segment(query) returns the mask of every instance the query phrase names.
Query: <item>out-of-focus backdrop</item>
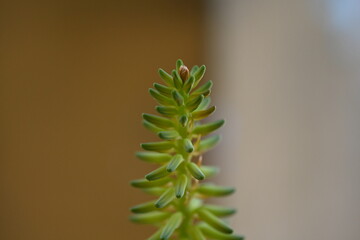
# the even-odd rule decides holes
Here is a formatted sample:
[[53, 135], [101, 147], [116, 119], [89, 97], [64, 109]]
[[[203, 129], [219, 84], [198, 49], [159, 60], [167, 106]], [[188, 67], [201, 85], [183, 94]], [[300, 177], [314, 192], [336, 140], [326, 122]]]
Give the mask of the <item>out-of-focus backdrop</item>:
[[145, 239], [154, 229], [148, 226], [134, 225], [128, 221], [129, 207], [150, 198], [141, 192], [128, 186], [129, 181], [143, 176], [152, 167], [135, 159], [133, 153], [139, 149], [139, 143], [157, 139], [141, 127], [141, 112], [152, 112], [155, 104], [146, 91], [158, 79], [156, 68], [172, 69], [177, 58], [182, 58], [188, 66], [206, 64], [209, 70], [205, 78], [214, 80], [213, 101], [219, 107], [213, 118], [225, 118], [228, 122], [221, 132], [224, 140], [216, 149], [205, 156], [205, 160], [221, 166], [222, 170], [217, 182], [237, 187], [236, 195], [220, 201], [238, 208], [238, 214], [230, 220], [232, 226], [250, 240], [317, 240], [360, 239], [360, 28], [360, 2], [355, 0], [293, 1], [226, 0], [222, 1], [82, 1], [2, 1], [0, 7], [0, 240]]

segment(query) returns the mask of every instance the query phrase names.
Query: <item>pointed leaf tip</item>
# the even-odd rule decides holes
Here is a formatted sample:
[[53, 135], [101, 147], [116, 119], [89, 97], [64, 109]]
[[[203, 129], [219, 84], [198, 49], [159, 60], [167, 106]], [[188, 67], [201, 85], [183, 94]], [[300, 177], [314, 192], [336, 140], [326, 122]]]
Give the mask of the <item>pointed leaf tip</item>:
[[174, 214], [173, 214], [168, 221], [164, 227], [160, 236], [160, 238], [161, 240], [165, 240], [169, 239], [174, 232], [181, 224], [183, 218], [182, 213], [178, 212]]
[[225, 121], [223, 120], [219, 120], [214, 122], [213, 122], [196, 126], [193, 130], [193, 134], [197, 134], [206, 135], [218, 129], [223, 126]]
[[218, 230], [219, 231], [227, 234], [231, 234], [233, 231], [224, 221], [220, 219], [205, 208], [203, 208], [198, 211], [198, 213], [199, 217], [211, 226]]
[[160, 68], [159, 67], [158, 72], [159, 74], [162, 79], [168, 86], [172, 86], [173, 85], [173, 81], [172, 76], [162, 69]]
[[184, 195], [187, 187], [188, 179], [186, 175], [185, 174], [181, 174], [178, 179], [175, 186], [175, 192], [176, 198], [182, 198]]
[[155, 207], [158, 208], [162, 208], [168, 205], [175, 197], [174, 193], [174, 189], [172, 188], [170, 188], [166, 190], [155, 203]]
[[180, 154], [176, 154], [171, 160], [167, 166], [167, 168], [166, 168], [168, 172], [174, 172], [180, 165], [184, 160], [183, 156]]
[[188, 163], [187, 167], [193, 177], [198, 180], [204, 180], [205, 178], [205, 176], [201, 169], [193, 162], [189, 162], [191, 163]]

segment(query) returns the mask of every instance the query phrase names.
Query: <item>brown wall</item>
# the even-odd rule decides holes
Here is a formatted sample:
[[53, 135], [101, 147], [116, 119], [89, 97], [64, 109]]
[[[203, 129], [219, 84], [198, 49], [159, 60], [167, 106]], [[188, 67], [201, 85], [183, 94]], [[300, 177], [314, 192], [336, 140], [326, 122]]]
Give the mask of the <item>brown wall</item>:
[[132, 153], [139, 149], [139, 142], [156, 139], [141, 127], [140, 113], [153, 111], [154, 102], [147, 92], [153, 81], [159, 81], [155, 70], [160, 66], [168, 70], [173, 67], [177, 58], [181, 57], [190, 65], [202, 63], [202, 22], [203, 14], [201, 1], [55, 1], [9, 1], [0, 3], [0, 175], [0, 240], [10, 240], [133, 239], [145, 239], [153, 228], [128, 223], [129, 207], [144, 200], [146, 195], [135, 189], [130, 188], [128, 182], [132, 179], [141, 177], [150, 169], [148, 165], [136, 160]]

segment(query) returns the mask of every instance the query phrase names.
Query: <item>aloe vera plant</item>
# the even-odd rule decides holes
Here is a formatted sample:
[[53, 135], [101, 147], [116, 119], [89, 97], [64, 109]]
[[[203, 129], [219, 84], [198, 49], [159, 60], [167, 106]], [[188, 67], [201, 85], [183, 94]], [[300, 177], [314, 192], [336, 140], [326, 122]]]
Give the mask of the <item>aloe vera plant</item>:
[[208, 179], [217, 174], [219, 169], [214, 166], [204, 165], [202, 155], [216, 145], [220, 139], [218, 135], [202, 138], [219, 129], [224, 123], [224, 119], [208, 123], [199, 122], [215, 112], [215, 106], [210, 106], [210, 94], [213, 83], [209, 81], [198, 87], [206, 69], [204, 65], [200, 67], [194, 66], [190, 72], [180, 59], [176, 62], [176, 68], [169, 74], [159, 68], [159, 74], [165, 85], [155, 83], [149, 91], [151, 96], [160, 104], [155, 108], [162, 116], [143, 114], [143, 125], [158, 136], [162, 140], [155, 142], [144, 143], [140, 145], [145, 151], [137, 152], [136, 156], [141, 160], [158, 165], [156, 169], [146, 175], [145, 178], [132, 181], [132, 186], [143, 189], [146, 193], [156, 196], [156, 200], [140, 204], [130, 209], [134, 214], [130, 219], [135, 222], [155, 225], [159, 229], [147, 240], [163, 240], [170, 239], [193, 240], [218, 239], [229, 240], [241, 240], [243, 236], [235, 235], [227, 223], [222, 218], [227, 217], [235, 213], [235, 209], [227, 207], [205, 203], [206, 198], [227, 196], [234, 192], [234, 188], [219, 186], [209, 183], [201, 183], [201, 181]]

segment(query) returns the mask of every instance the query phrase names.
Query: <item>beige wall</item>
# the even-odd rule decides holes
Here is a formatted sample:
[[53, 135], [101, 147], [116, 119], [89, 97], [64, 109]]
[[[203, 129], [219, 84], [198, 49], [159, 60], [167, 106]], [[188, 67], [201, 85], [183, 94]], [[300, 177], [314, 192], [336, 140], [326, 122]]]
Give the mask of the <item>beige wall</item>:
[[238, 190], [235, 196], [224, 201], [238, 207], [239, 211], [233, 222], [238, 231], [246, 235], [248, 240], [317, 240], [360, 239], [360, 93], [360, 28], [360, 4], [356, 1], [213, 1], [209, 10], [208, 41], [208, 57], [213, 60], [208, 69], [213, 69], [212, 76], [216, 81], [217, 90], [218, 115], [224, 116], [228, 120], [223, 132], [224, 140], [212, 160], [222, 164], [224, 183], [236, 185]]
[[148, 88], [159, 79], [156, 72], [159, 66], [170, 70], [179, 56], [190, 65], [202, 63], [202, 6], [200, 1], [82, 1], [0, 1], [0, 240], [94, 240], [145, 239], [153, 228], [131, 224], [128, 220], [130, 206], [140, 203], [146, 198], [145, 194], [128, 186], [131, 179], [140, 178], [150, 169], [149, 165], [136, 160], [133, 154], [139, 147], [139, 143], [156, 138], [141, 127], [141, 112], [152, 112], [155, 103], [148, 94]]

